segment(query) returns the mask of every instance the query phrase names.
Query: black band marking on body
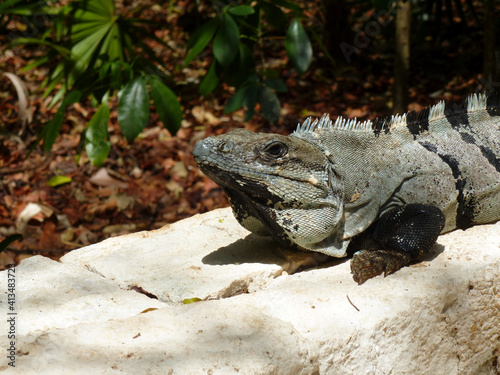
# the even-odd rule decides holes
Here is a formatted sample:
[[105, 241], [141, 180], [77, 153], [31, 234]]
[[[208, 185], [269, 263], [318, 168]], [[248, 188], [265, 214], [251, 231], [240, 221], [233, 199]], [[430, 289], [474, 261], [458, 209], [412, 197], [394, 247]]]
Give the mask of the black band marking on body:
[[419, 142], [419, 144], [429, 151], [434, 153], [440, 157], [449, 167], [455, 180], [455, 187], [458, 193], [457, 200], [458, 205], [457, 209], [456, 224], [457, 228], [464, 229], [468, 228], [474, 225], [475, 209], [474, 210], [475, 205], [472, 197], [468, 197], [464, 194], [464, 190], [467, 180], [462, 175], [459, 163], [452, 155], [440, 153], [438, 150], [437, 146], [428, 142]]
[[486, 105], [486, 109], [489, 115], [492, 116], [500, 116], [500, 96], [497, 94], [490, 94], [487, 98]]
[[458, 129], [463, 128], [469, 129], [470, 127], [469, 120], [469, 116], [467, 110], [467, 98], [460, 104], [458, 104], [453, 101], [447, 101], [445, 104], [445, 108], [444, 113], [448, 121], [454, 129]]
[[385, 134], [391, 133], [390, 132], [390, 128], [388, 119], [384, 118], [381, 118], [381, 119], [377, 117], [373, 122], [372, 129], [375, 135], [376, 136], [380, 136], [379, 135], [383, 130]]
[[417, 112], [413, 111], [408, 113], [406, 119], [407, 123], [407, 127], [410, 133], [413, 134], [414, 138], [418, 135], [425, 131], [429, 131], [429, 118], [430, 108], [426, 108]]

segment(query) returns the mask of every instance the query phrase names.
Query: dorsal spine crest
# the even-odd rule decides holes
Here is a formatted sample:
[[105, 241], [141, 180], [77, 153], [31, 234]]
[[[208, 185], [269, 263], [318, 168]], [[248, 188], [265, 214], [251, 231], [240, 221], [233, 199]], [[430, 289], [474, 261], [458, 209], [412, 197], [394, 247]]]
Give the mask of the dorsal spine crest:
[[[378, 134], [381, 130], [388, 131], [399, 126], [403, 130], [407, 130], [407, 125], [411, 122], [418, 122], [426, 120], [430, 122], [441, 118], [445, 116], [445, 111], [447, 106], [447, 102], [443, 100], [435, 105], [425, 108], [418, 112], [412, 111], [401, 115], [399, 114], [389, 117], [381, 119], [360, 121], [356, 118], [350, 119], [339, 116], [333, 123], [328, 114], [324, 114], [320, 119], [309, 117], [301, 124], [298, 124], [297, 128], [294, 133], [314, 132], [324, 130], [368, 131], [372, 131]], [[461, 104], [455, 106], [457, 113], [461, 111], [469, 113], [480, 110], [487, 110], [488, 95], [482, 93], [469, 95]]]

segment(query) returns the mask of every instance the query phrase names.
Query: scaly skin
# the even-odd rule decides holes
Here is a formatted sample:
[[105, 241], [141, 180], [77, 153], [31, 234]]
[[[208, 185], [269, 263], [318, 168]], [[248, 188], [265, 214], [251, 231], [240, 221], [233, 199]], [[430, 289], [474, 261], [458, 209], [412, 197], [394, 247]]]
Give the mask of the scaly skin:
[[373, 122], [360, 122], [340, 118], [333, 124], [326, 115], [319, 121], [306, 120], [291, 136], [256, 133], [238, 129], [223, 135], [202, 140], [195, 146], [194, 155], [201, 171], [223, 187], [230, 200], [235, 216], [242, 226], [259, 235], [270, 235], [283, 246], [318, 252], [335, 257], [353, 256], [351, 267], [354, 279], [360, 284], [378, 274], [388, 275], [417, 260], [433, 246], [439, 234], [451, 230], [500, 220], [500, 114], [497, 97], [473, 94], [461, 106], [443, 102], [422, 111]]

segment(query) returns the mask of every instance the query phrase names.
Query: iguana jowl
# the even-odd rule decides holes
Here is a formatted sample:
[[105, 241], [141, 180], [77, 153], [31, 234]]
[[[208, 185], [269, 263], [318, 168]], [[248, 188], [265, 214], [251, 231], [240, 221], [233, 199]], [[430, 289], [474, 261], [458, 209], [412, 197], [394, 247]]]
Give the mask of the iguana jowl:
[[353, 254], [351, 269], [355, 280], [360, 283], [380, 273], [389, 274], [418, 259], [432, 247], [440, 233], [500, 220], [500, 110], [497, 97], [480, 94], [469, 96], [461, 105], [443, 102], [419, 112], [413, 112], [381, 120], [361, 122], [339, 118], [333, 123], [325, 114], [319, 121], [308, 118], [291, 136], [257, 133], [239, 129], [226, 134], [201, 140], [195, 147], [194, 156], [201, 170], [224, 189], [230, 200], [236, 218], [246, 229], [261, 235], [270, 235], [282, 244], [338, 257]]

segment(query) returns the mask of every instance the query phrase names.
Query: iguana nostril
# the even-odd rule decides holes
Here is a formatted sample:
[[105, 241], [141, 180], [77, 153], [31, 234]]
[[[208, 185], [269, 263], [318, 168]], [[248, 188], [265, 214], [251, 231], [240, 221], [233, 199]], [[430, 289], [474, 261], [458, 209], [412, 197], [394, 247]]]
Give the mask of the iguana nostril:
[[207, 141], [206, 140], [202, 140], [198, 142], [197, 143], [193, 150], [193, 154], [196, 160], [201, 157], [205, 157], [210, 155], [210, 148]]

